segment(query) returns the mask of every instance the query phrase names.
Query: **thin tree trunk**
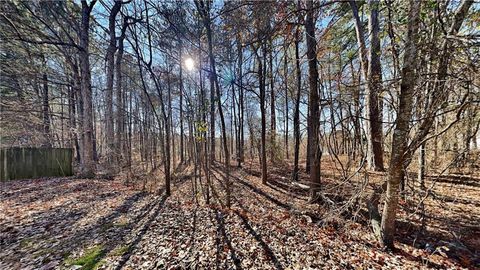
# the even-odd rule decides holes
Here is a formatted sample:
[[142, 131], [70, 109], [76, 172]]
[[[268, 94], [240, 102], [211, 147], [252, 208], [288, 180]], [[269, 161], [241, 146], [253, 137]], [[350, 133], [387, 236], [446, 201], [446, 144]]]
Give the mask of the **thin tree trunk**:
[[49, 94], [48, 81], [48, 77], [46, 71], [44, 71], [43, 76], [43, 103], [42, 108], [43, 122], [43, 126], [46, 142], [45, 140], [45, 144], [47, 147], [51, 147], [51, 139], [50, 124], [49, 103]]
[[[299, 34], [300, 30], [298, 26], [295, 33], [295, 56], [296, 86], [297, 86], [296, 93], [294, 115], [294, 137], [295, 141], [294, 150], [294, 166], [292, 176], [292, 181], [298, 181], [299, 167], [300, 130], [300, 108], [301, 86], [301, 79], [300, 58], [299, 51], [300, 39]], [[298, 10], [299, 8], [299, 1], [298, 3]]]
[[417, 67], [417, 45], [419, 26], [419, 17], [421, 1], [410, 0], [410, 5], [408, 31], [405, 49], [399, 98], [399, 104], [395, 129], [393, 135], [391, 154], [387, 179], [387, 189], [381, 224], [381, 235], [376, 235], [382, 240], [381, 244], [386, 248], [393, 249], [394, 245], [395, 224], [399, 197], [399, 188], [402, 177], [404, 177], [404, 168], [405, 152], [407, 148], [409, 128], [413, 106], [413, 97], [414, 89], [418, 74], [414, 71]]
[[180, 96], [179, 105], [180, 113], [179, 117], [180, 125], [180, 163], [183, 164], [185, 163], [184, 150], [184, 134], [183, 113], [183, 96], [184, 92], [183, 77], [183, 67], [182, 63], [183, 55], [183, 44], [182, 39], [179, 39], [179, 45], [180, 55], [179, 59], [180, 63], [179, 64], [180, 86]]
[[228, 147], [225, 121], [223, 112], [221, 99], [220, 88], [217, 75], [213, 50], [213, 45], [211, 24], [210, 11], [210, 3], [202, 1], [195, 0], [195, 4], [200, 14], [201, 14], [203, 23], [206, 31], [208, 43], [208, 52], [210, 63], [212, 80], [215, 84], [219, 114], [220, 118], [222, 132], [223, 148], [225, 156], [226, 176], [225, 182], [226, 192], [226, 205], [229, 209], [231, 205], [231, 195], [230, 172], [230, 157]]
[[274, 79], [273, 68], [273, 47], [272, 42], [270, 39], [269, 46], [269, 65], [270, 87], [270, 160], [273, 164], [276, 160], [275, 161], [276, 157], [275, 157], [277, 149], [276, 148], [276, 122], [275, 99]]
[[215, 162], [215, 88], [213, 76], [210, 76], [210, 159]]
[[[262, 65], [262, 60], [258, 56], [258, 73], [260, 85], [259, 89], [260, 93], [260, 100], [261, 122], [261, 170], [262, 174], [261, 176], [263, 185], [267, 183], [267, 171], [266, 148], [266, 120], [265, 97], [266, 91], [265, 82], [265, 78], [264, 69]], [[263, 58], [266, 59], [265, 50], [263, 50]]]
[[317, 88], [318, 76], [315, 32], [315, 30], [313, 3], [311, 1], [307, 1], [307, 14], [305, 23], [307, 47], [307, 52], [309, 72], [309, 118], [308, 137], [309, 145], [311, 148], [308, 158], [310, 167], [310, 201], [314, 202], [318, 200], [318, 192], [320, 189], [320, 169], [321, 151], [319, 139], [319, 124], [320, 120], [319, 101], [318, 86]]
[[238, 73], [239, 95], [239, 142], [238, 146], [239, 150], [239, 154], [238, 167], [241, 167], [241, 165], [244, 161], [244, 105], [244, 100], [243, 77], [243, 73], [242, 69], [243, 63], [243, 52], [240, 37], [237, 37], [238, 62]]
[[370, 125], [369, 124], [371, 138], [373, 163], [375, 171], [384, 171], [383, 156], [383, 135], [382, 118], [383, 102], [380, 94], [382, 91], [382, 73], [380, 59], [381, 54], [379, 32], [379, 6], [380, 4], [378, 0], [370, 0], [369, 3], [370, 8], [369, 31], [371, 38], [370, 45], [368, 68], [368, 86], [367, 101], [369, 119]]
[[289, 157], [289, 144], [288, 140], [289, 132], [289, 102], [288, 79], [288, 52], [288, 48], [287, 44], [285, 44], [284, 53], [284, 66], [285, 94], [285, 110], [284, 115], [285, 135], [284, 141], [286, 158], [288, 161]]
[[127, 149], [127, 144], [125, 138], [126, 138], [125, 133], [125, 109], [126, 107], [124, 99], [123, 82], [122, 65], [124, 49], [124, 39], [125, 41], [127, 26], [128, 28], [127, 18], [125, 17], [123, 21], [121, 32], [118, 41], [118, 46], [117, 53], [115, 61], [115, 75], [116, 79], [115, 83], [116, 93], [116, 114], [115, 118], [117, 127], [115, 139], [116, 139], [116, 148], [117, 156], [116, 154], [117, 162], [121, 165], [125, 160], [124, 156]]
[[366, 94], [367, 120], [366, 122], [368, 134], [367, 135], [367, 166], [377, 171], [384, 171], [383, 160], [383, 151], [382, 147], [383, 143], [382, 134], [381, 114], [379, 109], [378, 94], [381, 89], [381, 81], [380, 48], [380, 40], [378, 34], [379, 30], [378, 13], [378, 2], [374, 0], [370, 0], [370, 4], [371, 10], [370, 15], [369, 26], [371, 33], [371, 41], [372, 45], [369, 52], [370, 62], [367, 58], [367, 51], [363, 26], [358, 13], [357, 1], [349, 1], [355, 21], [355, 26], [358, 44], [360, 49], [359, 52], [361, 65], [364, 77], [367, 83]]

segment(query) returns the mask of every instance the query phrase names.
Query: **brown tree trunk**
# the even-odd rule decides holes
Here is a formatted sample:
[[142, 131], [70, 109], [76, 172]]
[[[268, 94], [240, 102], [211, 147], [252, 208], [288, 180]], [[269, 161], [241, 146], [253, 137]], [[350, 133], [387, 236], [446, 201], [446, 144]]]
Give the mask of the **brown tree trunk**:
[[272, 42], [270, 39], [269, 50], [269, 65], [270, 87], [270, 160], [273, 164], [275, 161], [275, 157], [277, 149], [276, 144], [276, 122], [275, 99], [274, 79], [273, 68], [273, 47]]
[[239, 142], [238, 144], [239, 152], [238, 167], [241, 167], [241, 165], [244, 161], [244, 104], [244, 99], [243, 78], [243, 74], [242, 70], [243, 64], [243, 49], [241, 43], [240, 37], [237, 37], [238, 62], [238, 73], [239, 95], [239, 136]]
[[321, 150], [319, 140], [319, 124], [320, 120], [319, 101], [318, 86], [317, 88], [318, 76], [316, 48], [314, 15], [313, 4], [311, 1], [307, 1], [307, 14], [305, 23], [307, 47], [307, 52], [309, 72], [309, 115], [308, 138], [310, 150], [308, 158], [310, 167], [310, 200], [313, 202], [318, 200], [318, 192], [320, 189], [320, 170]]
[[122, 71], [122, 64], [124, 49], [124, 42], [127, 25], [126, 19], [124, 19], [123, 22], [121, 34], [118, 40], [118, 46], [117, 55], [115, 61], [115, 75], [116, 79], [115, 83], [116, 97], [116, 113], [115, 117], [116, 125], [116, 134], [115, 138], [116, 140], [115, 145], [116, 143], [117, 160], [120, 166], [125, 160], [126, 142], [127, 141], [123, 139], [126, 138], [125, 133], [125, 112], [124, 96], [122, 88], [122, 78], [123, 80]]
[[383, 156], [383, 136], [382, 117], [383, 103], [380, 94], [382, 91], [382, 73], [380, 59], [381, 52], [380, 48], [379, 27], [379, 0], [370, 0], [369, 4], [370, 7], [369, 31], [371, 38], [370, 42], [371, 44], [369, 53], [368, 72], [368, 86], [367, 101], [368, 113], [370, 125], [369, 124], [372, 149], [373, 167], [375, 171], [384, 171]]
[[[442, 44], [440, 52], [438, 54], [438, 60], [439, 62], [437, 67], [436, 76], [433, 86], [430, 105], [426, 112], [424, 119], [420, 124], [419, 131], [412, 140], [409, 150], [407, 154], [409, 156], [413, 155], [413, 153], [422, 143], [429, 132], [434, 122], [435, 118], [434, 116], [439, 107], [445, 100], [448, 95], [448, 91], [445, 91], [445, 85], [448, 74], [447, 73], [452, 54], [451, 44], [452, 40], [446, 37]], [[462, 24], [468, 13], [468, 11], [473, 4], [473, 0], [464, 0], [456, 11], [451, 25], [448, 31], [448, 36], [455, 36], [458, 32]]]
[[399, 197], [399, 188], [401, 180], [404, 175], [404, 162], [405, 158], [404, 154], [407, 148], [409, 128], [409, 124], [411, 119], [413, 104], [413, 95], [417, 77], [415, 70], [417, 67], [417, 43], [419, 27], [419, 17], [421, 1], [410, 0], [410, 7], [407, 40], [406, 40], [399, 99], [399, 104], [395, 128], [392, 141], [391, 155], [387, 180], [387, 185], [386, 198], [383, 211], [381, 225], [381, 233], [382, 245], [387, 248], [392, 249], [394, 245], [395, 224]]
[[285, 86], [285, 93], [284, 91], [285, 97], [285, 106], [284, 119], [285, 133], [284, 138], [285, 156], [288, 161], [289, 157], [289, 143], [288, 139], [289, 133], [289, 101], [288, 80], [288, 75], [289, 77], [288, 70], [288, 47], [285, 43], [284, 54], [284, 77], [285, 83], [284, 88]]
[[360, 50], [359, 51], [360, 60], [363, 73], [366, 83], [367, 81], [366, 95], [367, 119], [366, 123], [368, 132], [367, 137], [367, 163], [368, 167], [377, 171], [384, 171], [383, 160], [383, 135], [378, 95], [381, 90], [381, 83], [380, 46], [378, 12], [378, 1], [370, 0], [370, 4], [371, 10], [370, 15], [369, 26], [371, 33], [370, 62], [367, 58], [367, 51], [363, 26], [358, 13], [357, 1], [349, 1], [355, 22], [356, 35]]
[[[262, 174], [261, 175], [262, 183], [265, 184], [267, 183], [267, 176], [266, 143], [266, 120], [265, 95], [266, 93], [264, 68], [262, 64], [262, 60], [257, 54], [258, 66], [258, 76], [260, 87], [259, 85], [259, 90], [261, 118], [261, 170]], [[266, 50], [264, 48], [263, 53], [263, 57], [265, 61], [266, 56], [265, 54]]]
[[91, 78], [91, 74], [89, 58], [89, 38], [90, 14], [96, 1], [96, 0], [91, 1], [90, 6], [86, 0], [81, 0], [82, 6], [80, 30], [80, 44], [81, 50], [79, 50], [79, 55], [81, 79], [81, 90], [83, 98], [83, 134], [84, 138], [83, 142], [84, 154], [82, 161], [82, 168], [81, 176], [87, 178], [92, 178], [95, 174], [94, 148], [93, 119], [92, 97]]
[[106, 82], [105, 97], [106, 109], [105, 113], [106, 137], [106, 145], [107, 169], [109, 174], [114, 172], [115, 162], [119, 158], [115, 158], [116, 154], [115, 148], [114, 129], [113, 106], [113, 94], [114, 72], [114, 66], [115, 62], [114, 58], [116, 49], [116, 42], [115, 25], [116, 17], [121, 7], [122, 2], [116, 0], [110, 12], [109, 19], [109, 44], [107, 49], [106, 60]]
[[49, 94], [48, 81], [48, 77], [46, 71], [44, 71], [43, 76], [43, 95], [42, 93], [43, 101], [42, 108], [43, 122], [43, 126], [45, 138], [45, 146], [50, 147], [52, 146], [51, 141], [50, 123], [49, 104]]
[[[296, 83], [296, 92], [293, 125], [294, 123], [294, 166], [292, 174], [292, 181], [298, 181], [299, 167], [299, 158], [300, 136], [300, 108], [301, 86], [301, 77], [300, 60], [299, 49], [300, 39], [299, 34], [300, 30], [298, 25], [295, 34], [295, 61]], [[300, 9], [300, 2], [297, 2], [297, 9]], [[301, 16], [299, 12], [298, 19], [299, 24]]]
[[210, 63], [212, 82], [216, 85], [210, 89], [216, 88], [217, 101], [221, 125], [222, 133], [223, 148], [225, 156], [226, 176], [225, 182], [226, 192], [226, 205], [229, 209], [231, 205], [231, 195], [230, 172], [230, 157], [227, 140], [226, 128], [222, 106], [220, 88], [216, 71], [215, 60], [213, 50], [213, 45], [211, 25], [210, 10], [210, 3], [208, 2], [195, 0], [195, 4], [198, 10], [201, 15], [204, 26], [206, 31], [208, 43], [208, 52]]
[[179, 105], [180, 113], [179, 117], [180, 125], [180, 163], [183, 164], [185, 163], [184, 150], [184, 134], [183, 113], [183, 96], [184, 92], [183, 79], [183, 67], [182, 63], [183, 53], [183, 46], [182, 39], [179, 39], [180, 61], [179, 65], [180, 85], [180, 90], [179, 97], [180, 95]]

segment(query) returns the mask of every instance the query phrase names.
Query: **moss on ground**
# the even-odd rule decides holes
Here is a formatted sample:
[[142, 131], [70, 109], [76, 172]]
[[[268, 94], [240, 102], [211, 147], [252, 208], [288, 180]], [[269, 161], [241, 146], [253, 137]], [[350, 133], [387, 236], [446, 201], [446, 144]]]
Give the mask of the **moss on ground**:
[[121, 245], [121, 246], [113, 250], [111, 254], [114, 256], [122, 256], [130, 251], [131, 247], [130, 245]]
[[65, 263], [68, 265], [80, 265], [82, 266], [81, 270], [92, 270], [96, 269], [103, 264], [102, 258], [103, 258], [106, 252], [103, 246], [104, 245], [98, 245], [91, 248], [87, 249], [83, 255], [77, 258], [69, 258], [65, 259]]

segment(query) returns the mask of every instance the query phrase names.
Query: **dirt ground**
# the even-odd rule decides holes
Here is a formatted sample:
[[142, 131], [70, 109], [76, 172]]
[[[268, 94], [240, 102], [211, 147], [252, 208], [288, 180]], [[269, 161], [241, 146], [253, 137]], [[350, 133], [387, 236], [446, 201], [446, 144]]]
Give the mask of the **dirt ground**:
[[327, 222], [323, 221], [327, 212], [324, 204], [309, 204], [306, 191], [289, 184], [289, 168], [280, 166], [271, 170], [268, 185], [262, 185], [257, 167], [253, 165], [233, 170], [231, 178], [233, 185], [233, 207], [226, 210], [221, 184], [226, 174], [218, 165], [214, 170], [210, 205], [205, 204], [204, 195], [205, 178], [193, 180], [191, 167], [176, 175], [171, 196], [167, 198], [162, 194], [162, 179], [152, 176], [149, 183], [154, 183], [161, 189], [157, 192], [147, 192], [136, 186], [127, 186], [120, 180], [61, 178], [9, 181], [1, 184], [0, 203], [0, 269], [123, 269], [365, 269], [473, 269], [480, 266], [480, 182], [452, 177], [430, 179], [427, 183], [431, 194], [424, 200], [425, 230], [420, 234], [422, 223], [419, 204], [402, 202], [398, 225], [397, 252], [383, 252], [375, 241], [367, 223], [362, 219], [361, 215], [344, 214]]

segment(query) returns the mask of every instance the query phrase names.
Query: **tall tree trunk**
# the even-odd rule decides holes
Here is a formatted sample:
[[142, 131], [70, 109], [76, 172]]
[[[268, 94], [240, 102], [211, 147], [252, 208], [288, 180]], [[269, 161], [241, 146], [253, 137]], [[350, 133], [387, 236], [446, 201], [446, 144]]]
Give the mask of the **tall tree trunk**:
[[383, 102], [380, 95], [382, 91], [382, 73], [380, 59], [381, 54], [379, 32], [379, 6], [380, 4], [378, 0], [369, 0], [370, 9], [369, 30], [371, 38], [371, 44], [369, 53], [368, 78], [368, 86], [367, 101], [369, 119], [370, 125], [369, 124], [372, 149], [371, 148], [374, 168], [375, 171], [384, 171], [383, 156], [383, 129], [382, 118]]
[[[452, 39], [446, 37], [443, 42], [439, 53], [438, 54], [438, 64], [436, 73], [436, 77], [434, 82], [430, 100], [430, 105], [420, 125], [419, 130], [416, 135], [411, 141], [408, 153], [406, 153], [407, 157], [413, 155], [413, 153], [420, 145], [428, 134], [435, 120], [435, 114], [440, 106], [444, 103], [448, 95], [448, 91], [445, 91], [445, 86], [448, 74], [447, 73], [453, 51], [451, 47]], [[462, 24], [468, 13], [468, 11], [473, 4], [473, 0], [464, 0], [455, 13], [451, 24], [447, 36], [456, 36]]]
[[273, 68], [273, 49], [272, 40], [270, 40], [269, 45], [269, 65], [270, 87], [270, 160], [273, 164], [275, 161], [275, 157], [277, 149], [276, 144], [276, 122], [275, 99], [274, 79]]
[[[437, 35], [437, 29], [436, 25], [433, 25], [430, 35], [430, 40], [429, 57], [426, 64], [427, 66], [427, 73], [432, 75], [434, 63], [438, 53], [436, 49]], [[426, 164], [426, 142], [423, 142], [420, 147], [419, 151], [418, 170], [418, 175], [417, 177], [420, 184], [421, 191], [425, 191], [425, 181], [424, 183]], [[423, 104], [424, 111], [428, 110], [429, 105], [430, 101], [429, 98], [429, 92], [431, 89], [433, 84], [433, 80], [428, 80], [426, 84]], [[435, 13], [432, 19], [436, 21], [437, 19], [437, 13]], [[402, 189], [405, 185], [405, 183], [401, 183]], [[418, 116], [421, 118], [421, 115]]]
[[124, 162], [130, 159], [124, 157], [125, 153], [129, 151], [127, 141], [125, 126], [126, 118], [125, 120], [126, 102], [126, 95], [123, 90], [123, 80], [122, 65], [124, 50], [124, 42], [126, 35], [126, 31], [129, 24], [127, 23], [128, 18], [124, 17], [123, 19], [121, 31], [120, 35], [118, 39], [118, 45], [117, 54], [115, 60], [115, 74], [116, 82], [115, 80], [116, 100], [116, 113], [115, 118], [117, 130], [116, 131], [115, 141], [116, 147], [117, 156], [117, 161], [120, 165]]
[[77, 161], [77, 162], [81, 161], [79, 159], [80, 155], [79, 153], [80, 151], [79, 147], [77, 134], [74, 130], [76, 129], [76, 120], [75, 93], [77, 90], [76, 82], [72, 78], [70, 82], [71, 86], [70, 88], [69, 86], [68, 102], [69, 106], [69, 130], [71, 143], [70, 141], [70, 147], [75, 149]]
[[96, 1], [97, 0], [92, 0], [89, 6], [86, 0], [81, 0], [82, 6], [80, 30], [80, 44], [81, 50], [79, 50], [79, 55], [81, 79], [81, 88], [83, 99], [83, 134], [84, 138], [83, 142], [84, 154], [82, 161], [82, 177], [89, 178], [93, 177], [95, 174], [94, 147], [93, 120], [92, 95], [91, 80], [91, 74], [89, 58], [89, 40], [90, 18], [90, 14]]
[[[266, 93], [264, 68], [262, 64], [262, 60], [257, 54], [258, 66], [258, 77], [260, 86], [259, 89], [261, 119], [261, 170], [262, 174], [261, 175], [262, 183], [265, 184], [267, 183], [267, 176], [266, 143], [266, 118], [265, 97]], [[267, 50], [263, 49], [263, 59], [266, 60], [266, 55], [265, 54]], [[264, 62], [266, 65], [266, 61]]]
[[[171, 196], [171, 166], [170, 137], [171, 133], [170, 126], [170, 117], [171, 111], [167, 111], [162, 89], [157, 76], [152, 67], [152, 59], [153, 55], [149, 53], [149, 59], [145, 60], [140, 52], [140, 47], [138, 37], [135, 33], [134, 38], [135, 46], [133, 46], [136, 54], [137, 63], [144, 93], [147, 98], [151, 108], [160, 127], [160, 131], [159, 134], [161, 147], [163, 154], [163, 160], [165, 180], [165, 196]], [[142, 62], [148, 71], [153, 82], [159, 98], [160, 100], [162, 119], [158, 116], [154, 105], [147, 90], [147, 86], [143, 74]], [[151, 52], [152, 48], [152, 39], [149, 19], [148, 8], [146, 11], [146, 22], [147, 30], [148, 48]], [[161, 132], [162, 128], [162, 124], [165, 126], [164, 133]]]
[[364, 29], [358, 13], [357, 2], [352, 0], [350, 4], [355, 22], [355, 26], [358, 44], [360, 49], [359, 53], [361, 65], [364, 77], [367, 84], [366, 95], [367, 119], [366, 123], [368, 132], [367, 137], [367, 164], [369, 168], [379, 171], [384, 170], [383, 161], [383, 148], [382, 150], [383, 140], [382, 127], [380, 116], [381, 116], [378, 99], [378, 92], [381, 91], [381, 76], [380, 53], [380, 40], [378, 34], [379, 30], [378, 13], [378, 2], [374, 0], [370, 0], [371, 11], [369, 23], [371, 34], [371, 41], [372, 45], [370, 49], [370, 62], [367, 58], [367, 51], [364, 33]]
[[183, 55], [183, 44], [182, 39], [179, 39], [179, 45], [180, 55], [179, 59], [180, 63], [179, 64], [180, 86], [180, 96], [179, 105], [180, 113], [179, 117], [180, 125], [180, 163], [183, 164], [185, 163], [184, 156], [184, 134], [183, 113], [183, 96], [184, 92], [183, 79], [183, 67], [182, 63]]
[[78, 146], [77, 144], [77, 161], [81, 167], [81, 165], [83, 163], [84, 153], [84, 145], [83, 122], [83, 99], [81, 83], [81, 77], [76, 59], [75, 57], [74, 61], [70, 61], [72, 72], [73, 78], [74, 96], [75, 104], [72, 106], [76, 106], [76, 111], [78, 119], [77, 119], [75, 127]]
[[285, 133], [284, 142], [285, 150], [285, 154], [287, 161], [289, 158], [289, 144], [288, 140], [289, 132], [289, 101], [288, 80], [289, 75], [288, 72], [288, 47], [285, 43], [284, 54], [284, 74], [285, 86], [284, 84], [285, 90], [285, 106], [284, 119]]
[[109, 19], [109, 44], [107, 49], [106, 60], [106, 84], [105, 97], [106, 109], [105, 113], [106, 135], [106, 154], [108, 167], [107, 169], [109, 174], [114, 172], [115, 161], [119, 159], [114, 157], [119, 153], [115, 151], [114, 125], [113, 108], [113, 93], [114, 73], [114, 69], [115, 59], [114, 59], [116, 48], [116, 38], [115, 27], [116, 17], [121, 7], [122, 1], [115, 1], [113, 6], [110, 12]]
[[404, 177], [404, 168], [405, 152], [407, 148], [409, 128], [413, 106], [413, 97], [414, 89], [418, 74], [414, 71], [417, 67], [417, 45], [419, 26], [419, 17], [421, 1], [410, 0], [410, 5], [408, 31], [405, 47], [404, 59], [403, 64], [399, 97], [399, 104], [395, 128], [392, 141], [391, 155], [387, 180], [387, 189], [381, 224], [381, 235], [382, 245], [387, 248], [392, 249], [394, 245], [395, 224], [398, 204], [399, 192], [399, 188], [402, 177]]
[[43, 126], [45, 138], [46, 139], [45, 144], [47, 147], [51, 147], [51, 138], [52, 140], [50, 129], [50, 124], [49, 103], [49, 97], [48, 78], [46, 71], [47, 73], [46, 69], [43, 74], [43, 103], [42, 108], [43, 122]]
[[210, 75], [210, 125], [210, 159], [215, 162], [215, 150], [216, 152], [215, 145], [215, 87], [214, 80], [213, 76]]
[[222, 107], [220, 87], [216, 71], [215, 60], [213, 50], [213, 45], [211, 24], [210, 11], [210, 3], [203, 1], [195, 0], [195, 4], [198, 10], [201, 15], [204, 26], [206, 31], [208, 43], [208, 53], [210, 62], [211, 74], [213, 83], [214, 82], [216, 90], [217, 100], [222, 132], [223, 148], [225, 156], [226, 176], [225, 182], [226, 192], [226, 205], [229, 209], [231, 205], [231, 195], [230, 172], [230, 157], [228, 147], [225, 121]]
[[294, 166], [292, 176], [292, 181], [298, 181], [299, 167], [299, 161], [300, 139], [300, 109], [301, 87], [301, 79], [300, 58], [299, 51], [300, 39], [299, 34], [300, 30], [298, 25], [295, 34], [295, 59], [296, 82], [296, 92], [294, 114], [294, 137], [295, 141], [294, 150]]
[[320, 188], [320, 170], [321, 150], [319, 140], [319, 124], [320, 120], [319, 101], [319, 97], [317, 84], [318, 80], [317, 57], [316, 51], [315, 24], [313, 5], [312, 1], [307, 1], [307, 12], [305, 24], [306, 33], [308, 65], [309, 69], [309, 116], [308, 137], [309, 145], [311, 148], [308, 158], [310, 167], [310, 199], [312, 202], [318, 200], [318, 192]]
[[[361, 112], [360, 101], [360, 86], [354, 86], [354, 89], [352, 89], [353, 93], [353, 114], [354, 136], [354, 157], [356, 157], [357, 151], [357, 149], [362, 149], [362, 135], [360, 123]], [[351, 60], [350, 64], [350, 68], [352, 76], [352, 85], [359, 84], [360, 80], [355, 77], [355, 70], [353, 66], [353, 62]]]
[[241, 167], [241, 165], [244, 161], [244, 100], [243, 77], [243, 50], [241, 42], [241, 37], [237, 36], [238, 63], [238, 73], [239, 95], [239, 105], [238, 103], [239, 109], [239, 141], [238, 145], [239, 151], [238, 167]]

